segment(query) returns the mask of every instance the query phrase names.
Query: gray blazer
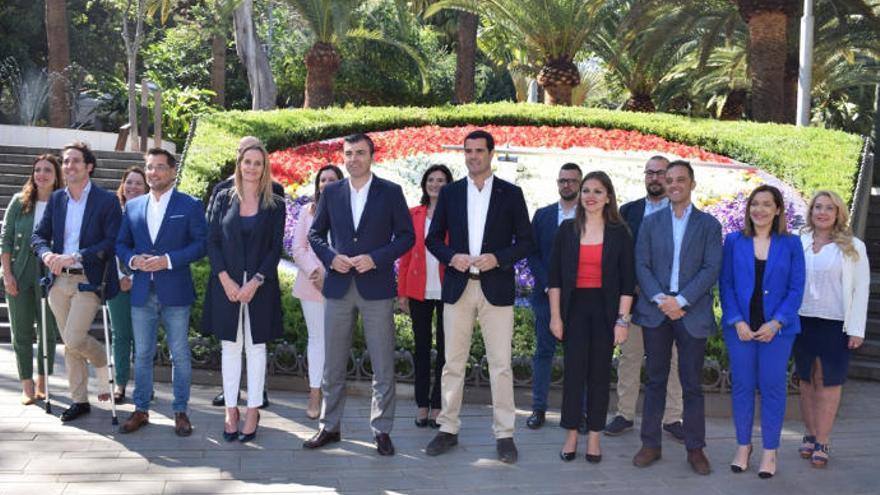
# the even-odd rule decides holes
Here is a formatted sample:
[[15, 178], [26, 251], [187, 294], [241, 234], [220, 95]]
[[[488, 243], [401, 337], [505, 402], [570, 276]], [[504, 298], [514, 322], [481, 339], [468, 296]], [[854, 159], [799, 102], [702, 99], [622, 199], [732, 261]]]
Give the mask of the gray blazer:
[[[688, 333], [697, 338], [706, 338], [714, 333], [717, 329], [713, 311], [713, 300], [712, 289], [717, 283], [722, 263], [722, 242], [721, 225], [714, 217], [693, 207], [683, 238], [679, 271], [679, 292], [689, 303], [682, 321]], [[644, 327], [658, 327], [666, 317], [650, 298], [659, 293], [668, 294], [674, 249], [672, 233], [672, 220], [669, 210], [664, 210], [645, 218], [639, 230], [635, 253], [637, 279], [642, 297], [638, 298], [633, 317], [634, 322]]]

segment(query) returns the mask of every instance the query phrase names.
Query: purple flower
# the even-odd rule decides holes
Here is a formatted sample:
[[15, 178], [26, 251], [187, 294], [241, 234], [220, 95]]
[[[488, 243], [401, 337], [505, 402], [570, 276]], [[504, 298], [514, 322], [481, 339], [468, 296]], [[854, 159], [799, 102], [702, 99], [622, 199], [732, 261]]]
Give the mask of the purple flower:
[[290, 258], [293, 258], [293, 240], [296, 223], [298, 221], [300, 212], [303, 207], [311, 202], [311, 196], [303, 195], [296, 198], [291, 198], [285, 195], [286, 213], [286, 217], [283, 242], [283, 248]]

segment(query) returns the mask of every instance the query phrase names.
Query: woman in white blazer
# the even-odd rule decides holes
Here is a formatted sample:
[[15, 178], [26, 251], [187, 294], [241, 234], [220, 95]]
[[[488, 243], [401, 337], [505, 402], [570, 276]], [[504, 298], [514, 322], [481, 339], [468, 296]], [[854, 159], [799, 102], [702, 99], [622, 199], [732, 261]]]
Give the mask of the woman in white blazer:
[[806, 429], [799, 452], [802, 458], [809, 459], [814, 467], [825, 467], [829, 460], [828, 443], [840, 400], [842, 387], [848, 372], [850, 352], [863, 344], [870, 287], [870, 268], [864, 243], [853, 235], [848, 223], [848, 211], [842, 199], [835, 192], [820, 190], [815, 193], [809, 205], [807, 224], [801, 235], [806, 267], [806, 279], [803, 302], [799, 311], [802, 330], [794, 344], [796, 368], [800, 381], [800, 406]]
[[343, 179], [342, 170], [334, 165], [326, 165], [317, 172], [315, 182], [315, 190], [312, 202], [301, 208], [295, 227], [293, 245], [293, 256], [298, 272], [292, 292], [300, 301], [308, 333], [307, 356], [310, 393], [306, 414], [311, 419], [317, 419], [320, 413], [321, 389], [324, 361], [324, 299], [321, 292], [325, 274], [325, 269], [309, 244], [308, 233], [314, 219], [315, 209], [322, 191], [327, 184]]

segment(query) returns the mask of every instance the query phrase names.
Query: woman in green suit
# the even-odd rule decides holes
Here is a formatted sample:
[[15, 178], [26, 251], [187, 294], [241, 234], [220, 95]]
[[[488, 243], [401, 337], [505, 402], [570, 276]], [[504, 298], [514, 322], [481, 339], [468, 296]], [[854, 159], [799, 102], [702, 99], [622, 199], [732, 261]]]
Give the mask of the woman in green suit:
[[[0, 259], [2, 266], [2, 276], [11, 325], [13, 346], [23, 390], [21, 400], [22, 404], [28, 405], [45, 398], [46, 371], [38, 353], [38, 377], [35, 385], [33, 378], [33, 360], [34, 324], [36, 320], [39, 349], [43, 348], [43, 336], [40, 309], [41, 292], [39, 281], [41, 274], [41, 266], [30, 248], [32, 234], [41, 219], [51, 192], [63, 186], [59, 159], [53, 155], [45, 154], [37, 157], [33, 163], [32, 173], [20, 192], [15, 194], [7, 207], [0, 237], [2, 244]], [[52, 373], [57, 329], [52, 311], [46, 311], [46, 337], [48, 346], [48, 373]]]
[[[130, 376], [131, 357], [134, 351], [134, 341], [131, 315], [130, 292], [132, 284], [131, 270], [117, 261], [120, 290], [116, 296], [107, 302], [110, 314], [113, 336], [113, 352], [115, 368], [115, 378], [116, 388], [114, 392], [116, 404], [124, 403], [126, 396], [126, 386]], [[128, 201], [149, 192], [144, 171], [139, 166], [131, 166], [125, 172], [117, 191], [117, 196], [123, 209]]]

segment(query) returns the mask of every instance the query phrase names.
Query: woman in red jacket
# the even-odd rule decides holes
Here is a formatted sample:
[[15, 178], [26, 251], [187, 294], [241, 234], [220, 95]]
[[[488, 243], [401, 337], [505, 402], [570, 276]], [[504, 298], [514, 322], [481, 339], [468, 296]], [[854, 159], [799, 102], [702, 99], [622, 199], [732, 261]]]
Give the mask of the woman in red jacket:
[[[425, 247], [424, 240], [429, 228], [440, 190], [454, 179], [446, 165], [436, 164], [429, 167], [422, 176], [421, 185], [423, 193], [419, 206], [410, 209], [416, 236], [415, 246], [400, 259], [398, 279], [398, 302], [401, 309], [411, 315], [415, 344], [414, 364], [415, 372], [415, 394], [418, 410], [415, 422], [418, 427], [440, 427], [435, 421], [441, 410], [440, 384], [443, 367], [445, 363], [443, 323], [442, 319], [443, 305], [441, 298], [441, 286], [443, 275], [443, 267]], [[431, 365], [432, 321], [435, 311], [437, 320], [437, 357], [434, 368], [434, 383], [431, 389]]]

